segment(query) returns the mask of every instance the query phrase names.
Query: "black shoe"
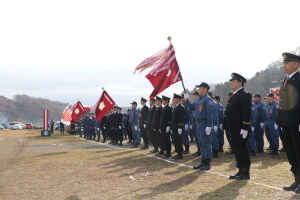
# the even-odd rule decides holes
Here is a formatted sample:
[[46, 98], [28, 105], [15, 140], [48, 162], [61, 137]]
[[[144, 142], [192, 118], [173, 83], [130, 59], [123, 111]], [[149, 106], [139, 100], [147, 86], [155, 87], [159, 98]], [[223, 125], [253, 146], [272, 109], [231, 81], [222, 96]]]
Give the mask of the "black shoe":
[[236, 176], [235, 180], [249, 180], [250, 178], [250, 174], [248, 174], [244, 172], [243, 172], [238, 176]]
[[193, 155], [198, 156], [198, 151], [192, 154]]
[[159, 151], [156, 149], [154, 149], [149, 152], [151, 153], [157, 153]]
[[168, 158], [172, 157], [170, 153], [167, 153], [162, 156]]
[[182, 155], [176, 155], [173, 159], [175, 160], [179, 159], [183, 159]]
[[139, 149], [145, 150], [150, 148], [148, 146], [144, 146]]
[[251, 157], [256, 156], [256, 154], [255, 150], [249, 150], [250, 155]]
[[96, 140], [95, 142], [100, 142], [100, 140]]
[[181, 153], [185, 154], [189, 154], [189, 151], [184, 151]]
[[218, 154], [218, 150], [213, 150], [213, 153], [212, 158], [218, 158], [219, 157]]
[[230, 175], [229, 178], [230, 179], [236, 179], [236, 177], [240, 175], [242, 172], [240, 168], [239, 172], [234, 175]]
[[197, 166], [193, 166], [193, 169], [199, 169], [204, 165], [202, 164], [201, 166], [201, 164]]
[[227, 152], [225, 153], [227, 154], [234, 154], [234, 152], [235, 151], [231, 150]]
[[271, 150], [273, 151], [267, 154], [271, 155], [279, 155], [277, 148], [276, 150]]
[[102, 143], [106, 143], [106, 141], [104, 140], [102, 141], [100, 142]]
[[286, 149], [284, 148], [281, 149], [277, 151], [286, 152]]
[[134, 145], [129, 148], [138, 148], [138, 145]]
[[300, 182], [298, 181], [296, 181], [289, 186], [285, 186], [284, 185], [283, 190], [288, 191], [293, 191], [291, 190], [300, 189], [298, 187], [300, 184]]
[[160, 151], [155, 154], [159, 155], [164, 155], [164, 151]]
[[204, 159], [203, 162], [203, 166], [199, 169], [202, 170], [210, 170], [210, 163], [211, 159]]
[[131, 144], [131, 141], [129, 141], [125, 144]]
[[124, 146], [120, 143], [115, 146]]
[[271, 149], [273, 148], [270, 147], [266, 148], [266, 150], [273, 150]]
[[218, 152], [224, 152], [223, 148], [219, 148]]
[[264, 153], [263, 147], [257, 147], [256, 152], [257, 153]]

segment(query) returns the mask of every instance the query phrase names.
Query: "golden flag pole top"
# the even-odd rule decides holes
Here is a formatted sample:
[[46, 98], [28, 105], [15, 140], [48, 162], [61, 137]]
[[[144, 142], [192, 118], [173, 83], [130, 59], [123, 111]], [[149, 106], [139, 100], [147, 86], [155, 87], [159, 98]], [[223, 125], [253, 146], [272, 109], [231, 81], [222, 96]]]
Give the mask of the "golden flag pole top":
[[172, 39], [171, 36], [168, 36], [167, 38], [170, 43], [170, 45], [172, 45], [171, 40]]

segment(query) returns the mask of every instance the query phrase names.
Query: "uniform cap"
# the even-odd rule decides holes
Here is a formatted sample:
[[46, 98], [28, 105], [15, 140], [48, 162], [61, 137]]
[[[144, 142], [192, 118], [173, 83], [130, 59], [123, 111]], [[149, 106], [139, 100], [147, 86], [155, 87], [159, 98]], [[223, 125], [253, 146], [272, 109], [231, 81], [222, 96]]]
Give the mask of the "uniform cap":
[[162, 100], [170, 100], [172, 98], [162, 95]]
[[246, 83], [246, 79], [241, 75], [237, 73], [232, 73], [231, 75], [231, 79], [228, 81], [234, 80], [238, 80], [244, 83]]
[[145, 98], [141, 97], [141, 101], [147, 102], [147, 100]]
[[282, 54], [283, 59], [284, 58], [283, 62], [292, 62], [290, 61], [300, 62], [300, 57], [294, 54], [285, 52], [285, 53]]
[[137, 102], [133, 101], [132, 103], [129, 104], [133, 104], [137, 105]]
[[220, 96], [219, 95], [215, 95], [214, 98], [214, 99], [219, 100], [220, 100]]
[[162, 99], [160, 97], [156, 96], [156, 100], [160, 100], [161, 102]]
[[150, 99], [150, 101], [155, 101], [155, 99]]
[[258, 93], [253, 96], [254, 97], [260, 97], [261, 99], [261, 95]]
[[213, 95], [212, 92], [208, 92], [208, 95], [211, 96]]
[[272, 93], [268, 93], [266, 97], [274, 97], [274, 94]]
[[173, 97], [174, 98], [181, 99], [183, 94], [182, 95], [176, 94], [174, 92]]
[[204, 87], [210, 89], [210, 87], [207, 83], [203, 82], [201, 84], [194, 86], [198, 88], [200, 87]]

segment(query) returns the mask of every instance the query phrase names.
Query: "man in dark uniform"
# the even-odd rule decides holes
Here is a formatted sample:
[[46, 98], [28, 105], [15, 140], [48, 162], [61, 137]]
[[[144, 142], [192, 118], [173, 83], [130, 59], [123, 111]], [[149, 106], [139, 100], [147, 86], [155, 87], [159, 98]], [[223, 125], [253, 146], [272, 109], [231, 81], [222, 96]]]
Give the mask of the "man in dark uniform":
[[[106, 143], [106, 139], [107, 137], [106, 135], [107, 117], [109, 114], [109, 110], [108, 113], [105, 114], [105, 117], [104, 115], [100, 121], [99, 125], [99, 129], [100, 128], [102, 133], [103, 139], [101, 143]], [[99, 137], [97, 141], [101, 138]]]
[[171, 129], [174, 141], [173, 140], [174, 144], [175, 150], [177, 153], [177, 155], [171, 158], [176, 159], [183, 159], [182, 155], [183, 151], [182, 142], [183, 123], [183, 119], [185, 114], [185, 107], [182, 105], [181, 100], [182, 96], [180, 95], [174, 94], [173, 97], [173, 102], [175, 106], [173, 112], [172, 116]]
[[[149, 104], [150, 107], [149, 108], [147, 123], [147, 128], [149, 135], [150, 142], [153, 144], [154, 130], [153, 132], [152, 124], [154, 116], [154, 113], [156, 109], [155, 103], [155, 99], [150, 99]], [[156, 153], [158, 151], [154, 149], [154, 150], [149, 151], [152, 153]]]
[[162, 109], [160, 119], [159, 127], [161, 146], [161, 150], [156, 154], [163, 155], [165, 156], [163, 157], [171, 157], [171, 149], [170, 130], [170, 126], [172, 119], [172, 110], [169, 105], [170, 98], [165, 96], [162, 96]]
[[84, 136], [87, 140], [88, 139], [89, 131], [88, 126], [89, 116], [89, 112], [86, 112], [85, 114], [85, 118], [83, 123], [84, 129]]
[[116, 107], [116, 111], [117, 115], [116, 113], [115, 127], [117, 130], [116, 129], [117, 135], [116, 140], [117, 146], [124, 146], [122, 145], [123, 139], [123, 132], [122, 130], [123, 126], [122, 128], [123, 122], [122, 124], [123, 116], [121, 112], [122, 108], [118, 106]]
[[246, 79], [241, 75], [236, 73], [231, 73], [230, 86], [233, 92], [233, 94], [229, 100], [227, 104], [225, 114], [226, 120], [225, 125], [225, 129], [227, 129], [231, 132], [232, 140], [232, 147], [234, 151], [235, 155], [236, 162], [236, 166], [239, 170], [237, 174], [229, 176], [229, 179], [243, 180], [250, 179], [250, 164], [251, 166], [250, 156], [248, 148], [248, 135], [251, 131], [250, 122], [251, 115], [252, 93], [244, 91], [244, 83], [246, 83]]
[[154, 114], [152, 123], [153, 135], [153, 139], [152, 143], [154, 147], [153, 153], [154, 153], [158, 152], [158, 148], [160, 145], [160, 138], [159, 125], [162, 109], [161, 102], [161, 98], [157, 96], [156, 97], [156, 103], [155, 107], [156, 107]]
[[[229, 148], [231, 150], [225, 153], [227, 154], [234, 154], [234, 152], [232, 148], [231, 149], [232, 145], [232, 139], [230, 131], [227, 129], [226, 130], [223, 126], [223, 128], [225, 131], [226, 137], [229, 144]], [[232, 92], [228, 92], [226, 95], [226, 96], [227, 104], [229, 100], [233, 93]], [[225, 118], [225, 114], [224, 117], [224, 121], [223, 119], [224, 123], [226, 121]], [[224, 110], [225, 113], [226, 109], [226, 107]]]
[[142, 137], [144, 142], [144, 146], [139, 149], [141, 149], [146, 150], [144, 149], [149, 149], [148, 144], [149, 146], [149, 138], [147, 130], [148, 115], [149, 109], [146, 105], [147, 100], [142, 97], [140, 102], [143, 107], [141, 109], [141, 115], [139, 124], [140, 130], [142, 134]]
[[299, 67], [300, 57], [296, 55], [289, 53], [283, 53], [282, 55], [284, 59], [283, 62], [283, 68], [287, 75], [280, 87], [280, 99], [278, 113], [277, 122], [276, 122], [279, 127], [282, 127], [283, 133], [286, 137], [286, 148], [288, 160], [291, 166], [291, 170], [293, 173], [295, 178], [295, 182], [289, 186], [285, 186], [283, 189], [288, 191], [295, 190], [296, 193], [300, 193], [300, 136], [300, 98], [300, 74], [298, 70]]
[[63, 122], [60, 122], [60, 128], [61, 134], [64, 134], [64, 131], [65, 127], [64, 129], [65, 124], [64, 126]]

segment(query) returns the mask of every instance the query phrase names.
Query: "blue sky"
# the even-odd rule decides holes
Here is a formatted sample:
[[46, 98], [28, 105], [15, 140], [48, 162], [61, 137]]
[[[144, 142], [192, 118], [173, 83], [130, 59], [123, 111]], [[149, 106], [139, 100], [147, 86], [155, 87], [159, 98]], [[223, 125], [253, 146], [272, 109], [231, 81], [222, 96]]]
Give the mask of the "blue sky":
[[[237, 72], [248, 78], [254, 76], [256, 72], [264, 69], [273, 61], [280, 59], [282, 52], [293, 50], [300, 45], [299, 28], [299, 13], [300, 1], [278, 1], [274, 0], [256, 1], [224, 1], [220, 0], [212, 1], [131, 1], [27, 1], [0, 1], [0, 53], [1, 81], [1, 94], [9, 98], [16, 94], [26, 94], [36, 97], [40, 97], [72, 104], [79, 99], [84, 104], [94, 105], [101, 93], [103, 86], [119, 106], [128, 106], [133, 100], [138, 101], [142, 96], [147, 98], [153, 89], [149, 81], [144, 77], [149, 69], [140, 74], [133, 74], [134, 69], [140, 62], [168, 45], [167, 36], [171, 36], [186, 87], [191, 88], [203, 81], [210, 84], [228, 81], [232, 72]], [[173, 92], [182, 92], [181, 83], [177, 83], [161, 94], [171, 97]]]

